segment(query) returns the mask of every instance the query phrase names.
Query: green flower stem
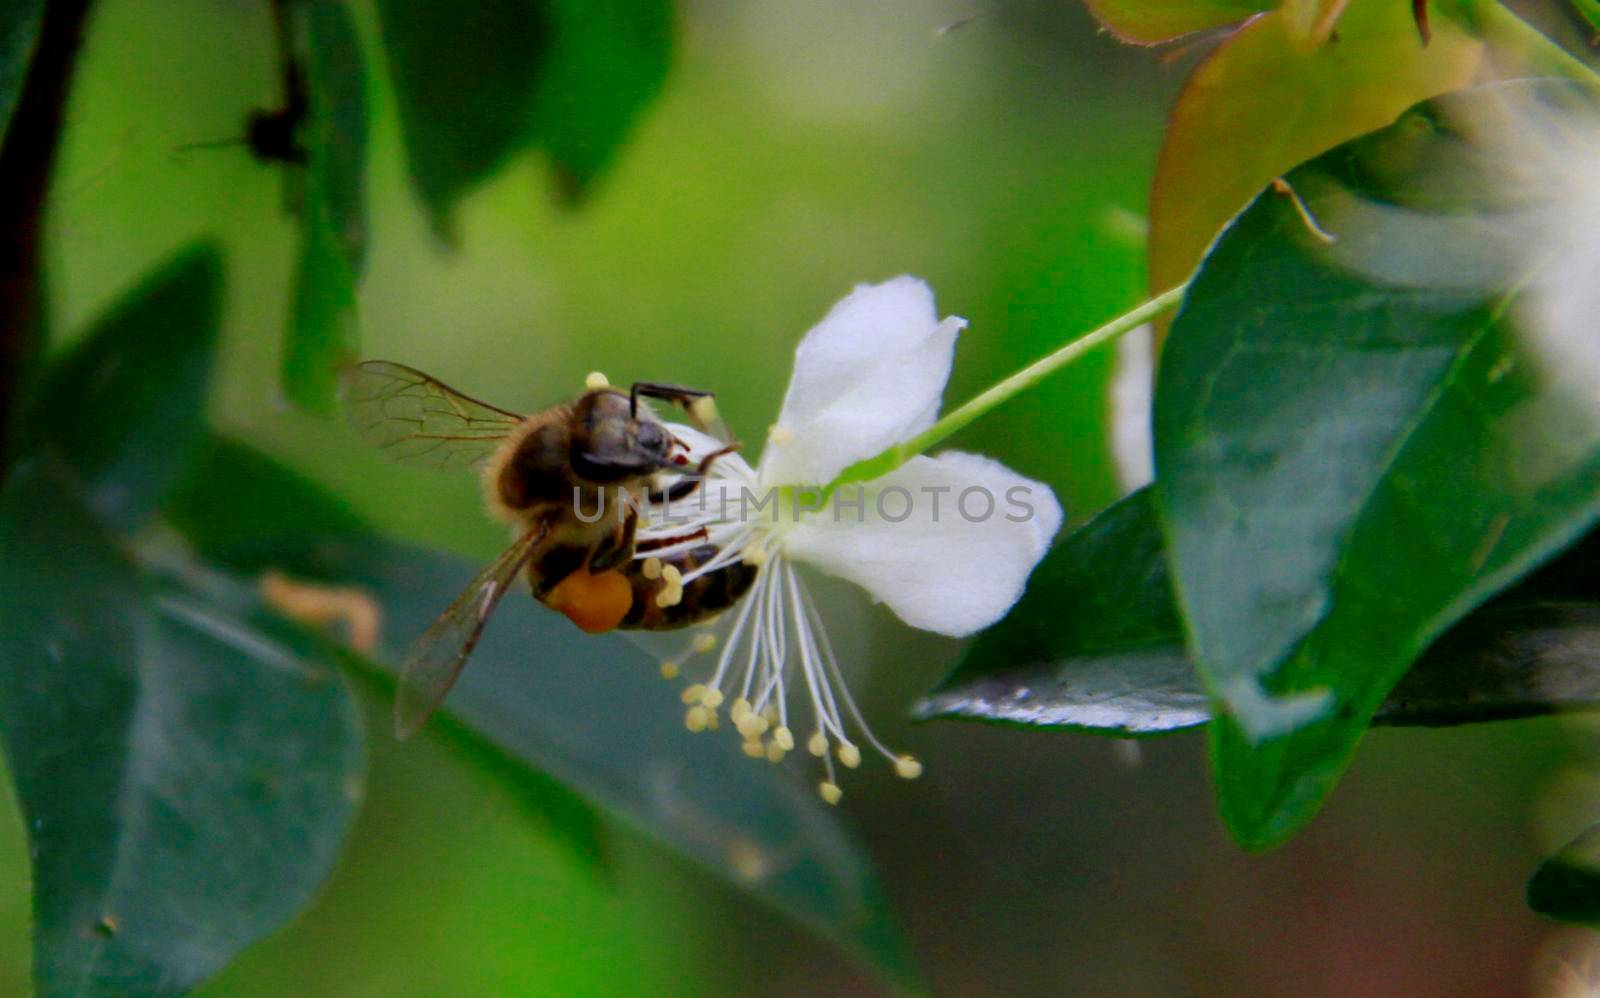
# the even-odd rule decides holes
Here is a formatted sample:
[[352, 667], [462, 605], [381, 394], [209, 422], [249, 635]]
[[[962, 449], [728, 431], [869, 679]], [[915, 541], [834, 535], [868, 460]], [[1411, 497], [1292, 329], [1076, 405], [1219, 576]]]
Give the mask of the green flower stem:
[[1514, 57], [1522, 63], [1522, 68], [1534, 74], [1573, 79], [1594, 85], [1600, 85], [1600, 75], [1594, 68], [1572, 55], [1496, 0], [1448, 0], [1440, 7], [1470, 34], [1486, 44], [1490, 49]]
[[875, 479], [896, 469], [912, 457], [922, 454], [1004, 402], [1019, 394], [1088, 352], [1155, 318], [1178, 304], [1189, 286], [1188, 281], [1154, 297], [1087, 334], [1070, 342], [1006, 378], [944, 416], [921, 434], [844, 469], [837, 478], [822, 489], [824, 499], [844, 484]]

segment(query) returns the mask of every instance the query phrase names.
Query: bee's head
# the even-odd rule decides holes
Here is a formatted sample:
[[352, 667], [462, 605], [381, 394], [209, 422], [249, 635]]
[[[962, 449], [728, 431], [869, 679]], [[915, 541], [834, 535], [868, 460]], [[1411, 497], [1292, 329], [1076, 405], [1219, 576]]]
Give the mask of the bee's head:
[[643, 405], [635, 411], [628, 394], [611, 388], [601, 388], [587, 393], [575, 404], [572, 422], [572, 464], [575, 471], [589, 482], [610, 483], [653, 473], [675, 464], [671, 458], [672, 438], [664, 425]]

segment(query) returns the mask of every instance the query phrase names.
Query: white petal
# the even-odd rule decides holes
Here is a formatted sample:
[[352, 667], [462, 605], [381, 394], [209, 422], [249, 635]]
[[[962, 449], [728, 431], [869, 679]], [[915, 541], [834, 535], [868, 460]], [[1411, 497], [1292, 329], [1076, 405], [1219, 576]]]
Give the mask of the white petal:
[[822, 485], [832, 480], [842, 469], [920, 432], [934, 421], [951, 368], [955, 337], [966, 324], [963, 318], [938, 319], [931, 289], [920, 279], [902, 276], [877, 285], [860, 285], [807, 333], [797, 349], [794, 369], [775, 432], [761, 456], [762, 482], [772, 485]]
[[[1021, 595], [1031, 570], [1046, 551], [1063, 518], [1060, 507], [1048, 485], [1022, 477], [997, 461], [974, 454], [946, 453], [936, 458], [918, 457], [856, 492], [857, 485], [842, 486], [831, 507], [807, 516], [784, 535], [784, 553], [862, 586], [911, 626], [951, 636], [967, 635], [999, 620]], [[909, 509], [909, 515], [899, 523], [891, 521]], [[863, 508], [853, 505], [860, 496]]]

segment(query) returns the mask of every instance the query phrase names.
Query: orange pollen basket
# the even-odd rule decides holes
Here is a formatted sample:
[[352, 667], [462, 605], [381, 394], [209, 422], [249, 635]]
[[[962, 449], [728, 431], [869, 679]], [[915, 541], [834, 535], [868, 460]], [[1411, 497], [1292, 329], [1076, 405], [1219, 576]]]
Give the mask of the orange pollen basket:
[[633, 601], [633, 592], [631, 584], [621, 571], [613, 570], [592, 574], [585, 569], [579, 569], [557, 584], [546, 597], [545, 603], [565, 615], [582, 630], [588, 633], [601, 633], [614, 629], [628, 613]]

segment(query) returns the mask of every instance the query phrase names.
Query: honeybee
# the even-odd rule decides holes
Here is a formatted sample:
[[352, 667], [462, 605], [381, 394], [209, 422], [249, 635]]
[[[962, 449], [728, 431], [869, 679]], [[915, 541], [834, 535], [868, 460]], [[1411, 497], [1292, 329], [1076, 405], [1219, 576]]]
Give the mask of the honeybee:
[[[401, 670], [395, 708], [396, 734], [403, 739], [415, 733], [436, 710], [460, 674], [492, 611], [519, 574], [525, 577], [534, 597], [593, 633], [617, 628], [674, 629], [708, 618], [732, 605], [752, 586], [758, 569], [739, 560], [705, 573], [678, 589], [676, 579], [717, 556], [716, 545], [692, 545], [695, 535], [635, 541], [640, 505], [681, 500], [692, 494], [716, 460], [738, 448], [721, 433], [724, 445], [692, 463], [688, 448], [640, 399], [659, 399], [681, 406], [710, 431], [711, 392], [638, 381], [627, 391], [596, 383], [572, 402], [526, 416], [477, 401], [410, 367], [381, 360], [356, 364], [344, 374], [342, 389], [348, 419], [367, 441], [408, 463], [479, 471], [488, 511], [512, 526], [513, 543], [469, 585], [417, 641]], [[656, 476], [665, 470], [686, 473], [664, 488]], [[660, 558], [635, 561], [636, 552], [670, 548]]]

